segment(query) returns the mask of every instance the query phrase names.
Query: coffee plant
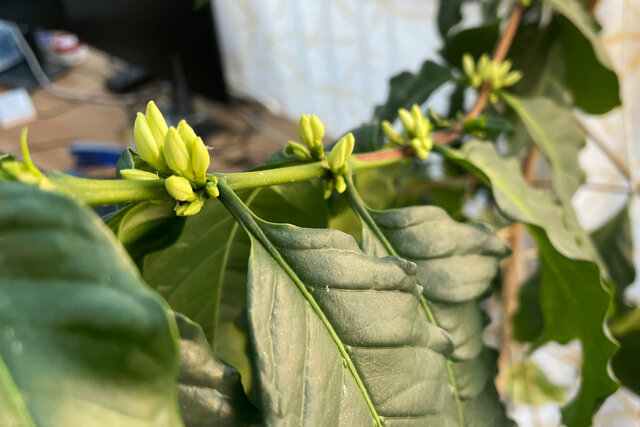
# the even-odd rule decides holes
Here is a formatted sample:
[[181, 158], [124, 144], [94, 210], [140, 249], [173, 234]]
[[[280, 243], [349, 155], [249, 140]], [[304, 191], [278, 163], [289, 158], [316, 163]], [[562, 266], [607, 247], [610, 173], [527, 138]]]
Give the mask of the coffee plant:
[[[127, 148], [118, 163], [118, 180], [92, 180], [39, 170], [29, 157], [26, 129], [22, 136], [23, 160], [0, 156], [0, 426], [286, 425], [291, 426], [510, 426], [495, 385], [498, 351], [483, 345], [482, 333], [487, 321], [479, 302], [492, 294], [501, 294], [504, 305], [512, 305], [517, 296], [504, 258], [517, 251], [523, 234], [531, 237], [539, 256], [536, 271], [521, 290], [519, 312], [506, 310], [503, 339], [529, 342], [531, 350], [549, 342], [580, 341], [582, 350], [579, 391], [561, 410], [564, 425], [588, 426], [601, 403], [621, 385], [640, 392], [636, 368], [640, 314], [624, 302], [623, 293], [635, 274], [629, 256], [629, 220], [626, 208], [591, 236], [579, 224], [570, 199], [585, 179], [576, 158], [586, 139], [572, 109], [600, 115], [620, 105], [618, 80], [596, 35], [596, 26], [581, 0], [479, 1], [484, 20], [480, 27], [461, 27], [463, 0], [441, 2], [437, 24], [444, 40], [440, 62], [426, 61], [417, 73], [404, 72], [392, 78], [387, 102], [375, 108], [372, 119], [329, 143], [319, 117], [303, 115], [298, 122], [299, 141], [291, 141], [264, 165], [242, 173], [211, 173], [208, 149], [186, 121], [170, 128], [153, 101], [135, 120], [136, 151]], [[444, 85], [450, 88], [448, 113], [428, 109], [430, 95]], [[534, 161], [547, 165], [551, 177], [549, 189], [534, 187], [531, 177]], [[101, 219], [86, 206], [117, 204], [117, 212]], [[495, 232], [508, 229], [512, 248]], [[476, 102], [465, 111], [465, 99]]]

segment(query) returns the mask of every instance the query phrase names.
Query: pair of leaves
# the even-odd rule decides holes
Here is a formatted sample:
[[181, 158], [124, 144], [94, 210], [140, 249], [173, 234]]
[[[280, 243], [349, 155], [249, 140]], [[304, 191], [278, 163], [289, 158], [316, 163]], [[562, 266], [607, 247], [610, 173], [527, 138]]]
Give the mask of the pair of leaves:
[[542, 267], [540, 294], [545, 329], [538, 343], [554, 340], [563, 343], [576, 338], [582, 342], [583, 357], [581, 389], [575, 399], [563, 409], [564, 422], [569, 426], [589, 424], [592, 414], [607, 397], [617, 389], [617, 383], [608, 375], [607, 364], [617, 348], [616, 344], [612, 341], [604, 323], [610, 301], [610, 295], [601, 280], [597, 258], [589, 241], [584, 239], [584, 232], [568, 221], [566, 212], [570, 207], [555, 204], [547, 191], [530, 188], [521, 175], [518, 161], [514, 159], [503, 159], [496, 152], [492, 144], [469, 140], [460, 150], [453, 150], [446, 147], [436, 147], [446, 157], [471, 170], [492, 187], [495, 200], [502, 213], [511, 220], [526, 223], [538, 246]]
[[248, 320], [264, 419], [267, 424], [326, 425], [352, 425], [381, 424], [383, 419], [386, 425], [447, 425], [454, 423], [445, 407], [450, 404], [445, 359], [453, 349], [450, 338], [442, 329], [429, 323], [421, 307], [415, 264], [393, 257], [377, 259], [363, 254], [351, 236], [335, 230], [306, 229], [263, 221], [254, 216], [225, 184], [220, 184], [220, 199], [247, 231], [252, 241], [248, 280]]

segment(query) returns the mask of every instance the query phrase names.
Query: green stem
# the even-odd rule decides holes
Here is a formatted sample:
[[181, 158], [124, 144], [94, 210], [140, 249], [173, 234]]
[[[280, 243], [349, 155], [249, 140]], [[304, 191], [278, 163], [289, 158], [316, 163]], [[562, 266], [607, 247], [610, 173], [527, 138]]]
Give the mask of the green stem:
[[292, 280], [321, 322], [336, 345], [346, 365], [363, 395], [365, 401], [377, 426], [382, 427], [382, 422], [353, 362], [340, 338], [324, 313], [304, 284], [282, 256], [279, 251], [271, 242], [260, 227], [255, 216], [225, 181], [221, 179], [218, 185], [220, 192], [219, 199], [234, 217], [252, 237], [256, 239], [273, 258]]
[[[346, 194], [353, 209], [356, 213], [381, 243], [389, 255], [399, 257], [400, 256], [373, 219], [366, 205], [359, 195], [352, 180], [352, 176], [349, 175], [344, 178], [347, 184]], [[462, 404], [453, 369], [453, 364], [451, 360], [447, 360], [446, 365], [450, 383], [453, 389], [456, 406], [459, 422], [461, 427], [465, 427], [465, 421]], [[420, 294], [420, 303], [423, 310], [430, 323], [439, 326], [437, 321], [424, 295]]]
[[[102, 180], [79, 178], [59, 173], [46, 174], [56, 190], [81, 200], [90, 205], [95, 206], [124, 203], [135, 201], [158, 200], [169, 198], [164, 186], [164, 180]], [[296, 182], [321, 178], [327, 175], [326, 161], [316, 162], [279, 168], [227, 174], [222, 173], [210, 174], [226, 181], [229, 187], [235, 191]], [[349, 159], [351, 171], [355, 173], [407, 160], [402, 157], [386, 158], [369, 161], [361, 161], [353, 157]]]

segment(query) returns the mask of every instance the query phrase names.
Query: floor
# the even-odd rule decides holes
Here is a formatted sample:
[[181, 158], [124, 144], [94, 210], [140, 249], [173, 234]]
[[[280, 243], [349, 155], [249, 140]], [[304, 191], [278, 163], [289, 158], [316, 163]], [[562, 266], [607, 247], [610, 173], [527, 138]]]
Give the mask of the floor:
[[[143, 111], [148, 100], [153, 98], [160, 107], [167, 99], [167, 84], [155, 84], [148, 87], [134, 100], [128, 99], [127, 104], [107, 105], [71, 100], [55, 96], [42, 89], [32, 92], [31, 97], [38, 114], [37, 120], [27, 124], [29, 145], [32, 157], [37, 166], [46, 171], [55, 170], [68, 171], [75, 167], [69, 148], [71, 144], [80, 141], [90, 143], [115, 145], [124, 148], [133, 143], [133, 125], [136, 111]], [[216, 104], [196, 96], [195, 102], [197, 109], [210, 117], [218, 123], [221, 129], [204, 140], [207, 145], [213, 147], [210, 171], [222, 172], [239, 171], [263, 163], [268, 156], [283, 147], [289, 139], [297, 139], [295, 123], [270, 113], [258, 104], [234, 99], [230, 105]], [[55, 80], [56, 85], [88, 93], [97, 97], [105, 94], [104, 81], [124, 66], [119, 60], [91, 48], [87, 60], [71, 69], [67, 74]], [[9, 129], [0, 129], [0, 153], [10, 153], [20, 157], [19, 139], [22, 125]], [[97, 172], [98, 176], [113, 177], [115, 172], [111, 167]], [[0, 92], [7, 89], [0, 87]]]

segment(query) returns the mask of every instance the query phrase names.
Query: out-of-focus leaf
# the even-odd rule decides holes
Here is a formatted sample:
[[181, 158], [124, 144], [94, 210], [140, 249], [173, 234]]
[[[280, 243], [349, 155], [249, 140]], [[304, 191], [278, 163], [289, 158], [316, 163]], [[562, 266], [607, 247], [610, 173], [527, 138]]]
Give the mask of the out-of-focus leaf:
[[565, 402], [568, 391], [567, 387], [560, 386], [551, 382], [547, 377], [529, 358], [523, 361], [512, 365], [509, 369], [507, 382], [508, 392], [511, 398], [517, 402], [532, 405], [541, 405], [550, 402]]
[[451, 28], [457, 24], [462, 20], [461, 7], [466, 0], [440, 0], [437, 23], [439, 31], [442, 37], [445, 38]]
[[440, 86], [452, 78], [450, 69], [427, 59], [422, 65], [420, 70], [416, 74], [406, 71], [392, 77], [389, 84], [389, 94], [385, 103], [376, 107], [374, 111], [374, 119], [381, 122], [383, 120], [394, 121], [400, 108], [410, 109], [413, 104], [420, 105], [425, 102], [432, 93]]
[[632, 309], [629, 309], [618, 315], [610, 322], [610, 326], [612, 334], [620, 343], [620, 349], [613, 358], [612, 363], [612, 367], [615, 374], [620, 380], [624, 386], [630, 389], [636, 394], [640, 394], [640, 377], [638, 374], [638, 362], [640, 359], [640, 310], [636, 307]]
[[200, 327], [181, 314], [175, 315], [180, 337], [180, 369], [178, 391], [178, 399], [182, 415], [186, 426], [242, 426], [260, 422], [259, 414], [256, 409], [247, 398], [240, 382], [240, 376], [237, 370], [218, 359], [213, 353], [209, 344]]
[[631, 231], [631, 226], [629, 214], [629, 201], [620, 211], [601, 226], [591, 233], [592, 239], [600, 254], [601, 258], [606, 265], [612, 280], [617, 284], [617, 296], [621, 304], [624, 299], [624, 289], [634, 281], [636, 273], [633, 258], [633, 243]]
[[421, 308], [414, 264], [394, 257], [379, 259], [366, 256], [350, 236], [335, 230], [311, 229], [265, 222], [255, 217], [222, 182], [220, 199], [251, 236], [252, 244], [249, 273], [249, 323], [265, 423], [272, 425], [381, 425], [382, 416], [386, 425], [447, 425], [456, 423], [445, 411], [449, 394], [445, 359], [452, 347], [448, 333], [428, 322]]
[[573, 218], [565, 213], [572, 207], [555, 204], [547, 191], [530, 188], [522, 176], [517, 158], [504, 159], [497, 154], [493, 144], [470, 140], [459, 151], [441, 146], [435, 146], [446, 157], [466, 167], [492, 187], [495, 200], [503, 215], [512, 220], [525, 223], [538, 246], [542, 268], [540, 290], [542, 311], [544, 319], [544, 330], [537, 344], [553, 340], [561, 343], [580, 338], [583, 353], [582, 380], [578, 394], [563, 410], [563, 421], [570, 426], [582, 426], [590, 423], [592, 415], [607, 397], [617, 389], [617, 382], [609, 375], [607, 367], [609, 360], [617, 350], [617, 344], [610, 339], [605, 322], [611, 298], [601, 279], [595, 251], [589, 241], [584, 240], [585, 233], [565, 220]]
[[499, 22], [497, 21], [477, 27], [462, 30], [445, 39], [444, 46], [441, 51], [442, 56], [453, 66], [461, 69], [462, 57], [465, 53], [469, 53], [477, 61], [480, 57], [483, 54], [492, 52], [500, 34], [499, 27]]
[[517, 313], [512, 317], [513, 327], [513, 334], [515, 339], [521, 342], [536, 342], [540, 336], [544, 328], [544, 324], [543, 315], [540, 304], [540, 273], [536, 272], [520, 287], [519, 296], [519, 305]]
[[0, 340], [0, 396], [9, 394], [9, 400], [0, 404], [5, 409], [7, 404], [13, 408], [7, 424], [5, 411], [0, 416], [4, 425], [27, 425], [25, 409], [35, 425], [94, 426], [136, 426], [145, 425], [174, 426], [182, 424], [177, 403], [178, 350], [175, 323], [165, 303], [144, 284], [129, 257], [96, 215], [69, 198], [22, 184], [5, 182], [0, 184], [0, 325], [3, 334]]
[[578, 162], [578, 155], [585, 143], [585, 134], [571, 110], [560, 105], [548, 98], [543, 97], [521, 98], [503, 92], [502, 97], [511, 108], [515, 111], [526, 128], [531, 138], [550, 163], [552, 170], [552, 186], [558, 198], [564, 203], [570, 203], [572, 196], [585, 179], [585, 175]]
[[575, 105], [590, 114], [602, 114], [621, 104], [619, 93], [619, 83], [608, 56], [598, 37], [596, 27], [581, 5], [576, 0], [544, 0], [561, 16], [559, 20], [561, 35], [560, 39], [565, 67], [565, 77], [566, 83], [573, 95]]

